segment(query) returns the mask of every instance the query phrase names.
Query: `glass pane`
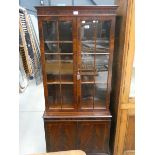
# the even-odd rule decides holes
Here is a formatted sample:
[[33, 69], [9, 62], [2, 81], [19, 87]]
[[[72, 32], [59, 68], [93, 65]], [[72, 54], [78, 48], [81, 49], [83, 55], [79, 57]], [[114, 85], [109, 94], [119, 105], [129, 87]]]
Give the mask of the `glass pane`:
[[91, 109], [93, 108], [93, 104], [94, 90], [94, 84], [82, 84], [81, 87], [82, 87], [81, 90], [81, 103], [82, 105], [81, 106], [82, 108]]
[[92, 75], [94, 71], [94, 55], [92, 54], [82, 54], [81, 57], [82, 61], [81, 59], [82, 63], [81, 61], [81, 70], [85, 70], [87, 75]]
[[50, 55], [52, 54], [45, 54], [45, 58], [46, 62], [51, 62], [51, 60], [60, 60], [60, 55], [58, 54]]
[[91, 41], [87, 42], [82, 42], [82, 46], [81, 53], [86, 53], [84, 54], [91, 53], [95, 53], [95, 43]]
[[74, 99], [73, 101], [74, 95], [73, 85], [71, 84], [72, 85], [69, 84], [65, 85], [67, 84], [63, 84], [61, 85], [62, 91], [62, 108], [73, 108], [73, 103]]
[[82, 21], [81, 22], [81, 40], [84, 41], [94, 41], [95, 39], [94, 34], [95, 30], [94, 32], [95, 28], [94, 30], [95, 24], [93, 20], [85, 20], [87, 21], [84, 20]]
[[[89, 83], [94, 83], [94, 76], [90, 75], [81, 75], [81, 78], [82, 82]], [[82, 72], [83, 74], [85, 73], [83, 72]]]
[[97, 83], [96, 85], [95, 83], [95, 88], [94, 103], [94, 108], [104, 108], [105, 107], [106, 95], [107, 85], [103, 83]]
[[60, 65], [58, 60], [49, 60], [51, 61], [46, 61], [45, 67], [47, 75], [48, 74], [59, 74], [60, 70], [60, 66], [59, 68]]
[[58, 53], [58, 44], [48, 43], [44, 43], [45, 53]]
[[97, 45], [96, 48], [96, 52], [99, 53], [105, 52], [109, 52], [109, 47], [110, 35], [111, 21], [109, 20], [105, 21], [96, 21], [96, 32], [97, 30], [96, 38], [97, 36], [96, 41]]
[[95, 68], [97, 72], [101, 72], [106, 71], [108, 70], [109, 56], [110, 55], [96, 55]]
[[58, 84], [53, 84], [55, 85], [51, 84], [53, 85], [48, 85], [48, 103], [51, 109], [52, 108], [61, 108], [61, 100], [60, 89], [60, 85]]
[[72, 41], [72, 22], [70, 21], [59, 21], [59, 40], [62, 41]]
[[108, 78], [108, 71], [100, 71], [102, 72], [97, 72], [97, 74], [95, 76], [95, 83], [105, 83], [106, 85]]
[[44, 21], [43, 24], [43, 28], [44, 40], [47, 41], [57, 41], [57, 30], [56, 21]]
[[61, 81], [63, 82], [67, 81], [65, 82], [72, 82], [73, 80], [73, 61], [71, 60], [67, 60], [69, 61], [61, 61], [61, 73], [60, 71], [61, 77]]
[[73, 53], [73, 47], [72, 43], [60, 43], [59, 47], [60, 53]]
[[73, 58], [73, 55], [66, 54], [62, 54], [61, 57], [61, 61], [66, 62], [72, 62]]
[[56, 82], [60, 83], [60, 75], [58, 74], [47, 74], [47, 82]]

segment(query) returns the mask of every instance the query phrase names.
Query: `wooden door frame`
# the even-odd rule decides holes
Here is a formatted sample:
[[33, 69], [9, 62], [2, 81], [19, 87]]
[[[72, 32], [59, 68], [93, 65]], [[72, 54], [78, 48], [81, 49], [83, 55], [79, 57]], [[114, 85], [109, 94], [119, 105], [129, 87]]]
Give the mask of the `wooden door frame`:
[[[45, 63], [46, 59], [45, 58], [45, 50], [44, 43], [43, 26], [43, 22], [46, 21], [56, 21], [57, 25], [59, 21], [72, 21], [72, 28], [73, 26], [72, 32], [73, 40], [72, 38], [73, 50], [73, 61], [75, 65], [76, 63], [76, 57], [77, 53], [76, 48], [77, 44], [76, 40], [76, 36], [77, 34], [75, 33], [76, 27], [76, 21], [75, 17], [71, 16], [68, 17], [64, 16], [38, 16], [39, 34], [40, 42], [41, 60], [42, 68], [43, 84], [44, 88], [45, 104], [45, 111], [73, 111], [73, 109], [70, 110], [66, 109], [62, 109], [62, 104], [61, 105], [61, 109], [51, 109], [49, 108], [48, 99], [48, 90], [47, 77]], [[78, 66], [74, 65], [73, 66], [74, 69], [73, 73], [73, 77], [74, 95], [74, 104], [73, 102], [74, 111], [78, 110], [77, 109], [77, 104], [76, 87], [76, 75], [75, 73], [77, 69], [75, 68]], [[58, 37], [58, 41], [59, 43], [59, 39]], [[62, 101], [60, 102], [62, 103]]]
[[128, 125], [128, 120], [129, 116], [134, 116], [135, 114], [135, 99], [133, 98], [129, 98], [130, 88], [132, 71], [133, 63], [135, 49], [134, 32], [135, 34], [134, 25], [134, 11], [135, 7], [134, 4], [134, 0], [127, 0], [127, 10], [125, 26], [125, 35], [123, 48], [122, 53], [122, 59], [120, 80], [120, 84], [118, 98], [117, 102], [118, 102], [117, 116], [117, 120], [115, 136], [114, 145], [114, 150], [113, 155], [133, 154], [134, 154], [134, 150], [125, 151], [124, 147], [127, 134], [126, 132]]
[[[94, 109], [94, 103], [93, 105], [93, 109], [91, 109], [97, 111], [104, 110], [109, 110], [110, 95], [111, 89], [112, 73], [113, 56], [114, 50], [115, 31], [115, 23], [116, 17], [112, 16], [107, 16], [103, 15], [99, 16], [97, 15], [95, 16], [90, 17], [88, 16], [82, 16], [77, 17], [77, 62], [78, 62], [77, 66], [79, 66], [76, 68], [80, 68], [81, 60], [81, 37], [80, 33], [81, 27], [81, 20], [99, 20], [103, 21], [110, 20], [111, 22], [110, 34], [110, 38], [109, 53], [110, 53], [109, 62], [108, 66], [109, 66], [108, 72], [107, 87], [107, 91], [105, 104], [105, 108], [101, 109]], [[81, 111], [90, 111], [87, 109], [82, 109], [81, 102], [81, 80], [78, 80], [77, 83], [77, 89], [78, 95], [77, 93], [78, 99], [77, 97], [78, 103], [78, 110]]]

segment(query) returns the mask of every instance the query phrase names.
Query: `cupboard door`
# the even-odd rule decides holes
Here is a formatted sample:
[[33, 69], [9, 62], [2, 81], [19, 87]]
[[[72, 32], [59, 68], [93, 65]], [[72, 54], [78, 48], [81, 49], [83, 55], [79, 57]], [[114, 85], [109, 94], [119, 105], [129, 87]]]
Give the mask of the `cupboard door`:
[[102, 17], [94, 18], [96, 17], [89, 18], [91, 17], [79, 17], [78, 20], [78, 32], [79, 38], [78, 53], [78, 73], [81, 77], [78, 83], [80, 85], [79, 90], [79, 94], [78, 94], [80, 101], [80, 108], [83, 109], [106, 109], [107, 103], [108, 87], [108, 83], [112, 83], [109, 80], [111, 72], [109, 65], [111, 66], [111, 49], [110, 51], [111, 46], [110, 45], [111, 41], [110, 36], [111, 38], [111, 33], [112, 19], [110, 18]]
[[72, 110], [75, 108], [76, 104], [76, 81], [75, 68], [76, 70], [75, 54], [76, 44], [74, 32], [76, 31], [76, 27], [75, 29], [76, 23], [75, 18], [69, 17], [48, 17], [44, 20], [42, 24], [43, 28], [44, 46], [45, 66], [45, 71], [47, 82], [47, 93], [48, 91], [47, 100], [49, 109], [56, 110]]
[[77, 139], [76, 141], [77, 127], [77, 123], [75, 122], [45, 122], [45, 131], [47, 152], [57, 151], [74, 150], [76, 149], [76, 145]]
[[108, 121], [105, 122], [103, 121], [101, 122], [78, 122], [78, 148], [86, 152], [87, 153], [109, 153], [109, 140], [110, 122]]

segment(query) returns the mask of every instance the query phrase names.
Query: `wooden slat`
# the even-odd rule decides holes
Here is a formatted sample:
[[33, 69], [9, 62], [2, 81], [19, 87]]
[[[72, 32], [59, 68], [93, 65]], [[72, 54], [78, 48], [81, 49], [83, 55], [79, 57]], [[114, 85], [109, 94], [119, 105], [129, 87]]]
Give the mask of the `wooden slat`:
[[130, 151], [125, 151], [123, 155], [135, 155], [135, 151], [133, 150], [128, 150]]
[[129, 103], [125, 104], [121, 104], [121, 109], [135, 109], [135, 104]]

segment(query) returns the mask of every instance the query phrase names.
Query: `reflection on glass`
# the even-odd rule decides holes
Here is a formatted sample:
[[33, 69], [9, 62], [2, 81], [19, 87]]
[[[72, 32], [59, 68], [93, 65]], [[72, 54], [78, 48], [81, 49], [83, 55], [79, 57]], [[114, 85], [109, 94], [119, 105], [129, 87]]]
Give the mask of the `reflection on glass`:
[[43, 24], [43, 28], [44, 40], [47, 41], [57, 41], [57, 30], [56, 21], [44, 21]]
[[69, 85], [63, 84], [61, 85], [62, 91], [62, 108], [73, 108], [73, 101], [74, 95], [73, 92], [74, 94], [73, 85]]
[[45, 51], [45, 53], [58, 53], [58, 44], [49, 43], [45, 43], [44, 45]]
[[95, 37], [94, 36], [94, 29], [95, 31], [94, 26], [95, 26], [92, 20], [88, 20], [84, 22], [82, 20], [81, 23], [81, 40], [84, 41], [94, 41]]
[[94, 108], [103, 108], [105, 106], [106, 96], [107, 85], [102, 83], [97, 83], [99, 84], [95, 84], [95, 88], [94, 103]]
[[82, 54], [81, 57], [82, 61], [81, 59], [82, 63], [81, 61], [81, 69], [84, 70], [89, 70], [90, 72], [94, 72], [94, 55], [92, 54]]
[[82, 43], [81, 41], [82, 47], [82, 52], [93, 53], [95, 52], [95, 41], [96, 43], [96, 53], [108, 53], [109, 51], [109, 45], [110, 35], [111, 21], [109, 20], [102, 21], [100, 20], [89, 20], [87, 21], [82, 21], [81, 24], [81, 37]]
[[108, 44], [105, 44], [106, 41], [99, 41], [97, 42], [96, 43], [96, 53], [109, 53], [109, 44], [108, 46], [109, 42], [107, 40]]
[[61, 61], [66, 62], [70, 62], [71, 63], [73, 59], [73, 55], [65, 54], [63, 55], [61, 55]]
[[110, 34], [111, 22], [110, 20], [107, 20], [103, 21], [98, 21], [96, 24], [96, 32], [97, 30], [96, 38], [97, 36], [96, 40], [97, 44], [97, 50], [95, 51], [100, 52], [107, 52], [107, 51], [109, 47]]
[[72, 43], [60, 43], [59, 48], [60, 53], [73, 53], [73, 47]]
[[60, 82], [60, 75], [56, 74], [47, 74], [47, 82]]
[[60, 85], [59, 84], [56, 84], [52, 85], [48, 85], [48, 102], [50, 107], [53, 108], [61, 108], [61, 100], [60, 89]]
[[97, 72], [97, 74], [95, 76], [95, 83], [105, 83], [106, 85], [108, 78], [108, 71], [99, 71], [101, 72]]
[[72, 22], [70, 21], [59, 21], [59, 40], [62, 41], [72, 41]]
[[94, 90], [94, 84], [82, 84], [81, 87], [81, 104], [82, 108], [89, 108], [87, 109], [92, 108], [93, 108], [93, 104]]
[[83, 71], [83, 75], [81, 77], [81, 81], [83, 82], [87, 82], [94, 83], [94, 76], [90, 75], [85, 75]]
[[96, 55], [95, 70], [96, 68], [95, 81], [97, 83], [102, 83], [107, 84], [108, 76], [108, 63], [109, 55]]
[[95, 53], [95, 43], [91, 41], [92, 42], [82, 42], [82, 46], [81, 53]]
[[105, 71], [109, 70], [108, 69], [109, 55], [96, 55], [95, 68], [98, 72]]
[[56, 54], [58, 55], [45, 54], [45, 58], [46, 62], [51, 62], [51, 60], [59, 60], [60, 59], [60, 55]]

